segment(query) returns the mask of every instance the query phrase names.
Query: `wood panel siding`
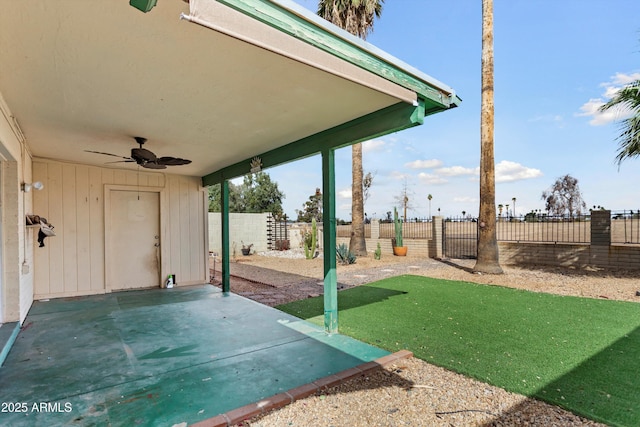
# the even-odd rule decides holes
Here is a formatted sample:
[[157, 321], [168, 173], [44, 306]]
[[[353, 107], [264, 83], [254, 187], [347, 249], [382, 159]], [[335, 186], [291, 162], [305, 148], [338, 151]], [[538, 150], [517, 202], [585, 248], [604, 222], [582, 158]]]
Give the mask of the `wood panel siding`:
[[189, 177], [153, 172], [105, 168], [40, 159], [33, 159], [33, 180], [44, 182], [44, 190], [34, 193], [33, 213], [46, 217], [55, 227], [56, 236], [45, 239], [45, 247], [39, 248], [37, 242], [37, 232], [33, 232], [35, 249], [34, 262], [34, 299], [94, 294], [107, 292], [105, 278], [108, 257], [105, 252], [108, 227], [105, 223], [105, 192], [115, 188], [134, 189], [140, 187], [156, 189], [161, 196], [160, 217], [160, 241], [162, 249], [161, 270], [162, 278], [171, 273], [177, 276], [179, 285], [202, 283], [208, 281], [207, 259], [208, 247], [205, 224], [207, 217], [206, 195], [198, 177]]

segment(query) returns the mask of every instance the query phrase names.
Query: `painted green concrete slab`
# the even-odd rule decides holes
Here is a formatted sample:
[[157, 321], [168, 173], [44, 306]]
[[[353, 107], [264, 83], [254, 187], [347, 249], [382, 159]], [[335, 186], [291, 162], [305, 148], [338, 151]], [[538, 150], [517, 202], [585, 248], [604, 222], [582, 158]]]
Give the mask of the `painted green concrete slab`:
[[10, 323], [0, 324], [0, 365], [1, 367], [15, 341], [19, 332], [20, 328], [18, 322], [8, 322]]
[[205, 285], [200, 287], [149, 290], [35, 303], [0, 373], [0, 402], [26, 403], [9, 412], [0, 412], [0, 425], [24, 426], [167, 425], [183, 422], [191, 423], [208, 418], [388, 354], [387, 352], [340, 335], [327, 335], [318, 327], [274, 309], [232, 294], [224, 294], [212, 286]]

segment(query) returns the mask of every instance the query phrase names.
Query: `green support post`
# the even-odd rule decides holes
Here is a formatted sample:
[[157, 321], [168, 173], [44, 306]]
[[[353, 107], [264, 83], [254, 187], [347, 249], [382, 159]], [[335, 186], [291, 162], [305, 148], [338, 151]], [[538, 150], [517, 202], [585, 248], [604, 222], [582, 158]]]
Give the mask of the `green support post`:
[[337, 290], [336, 249], [336, 229], [335, 206], [335, 151], [331, 149], [322, 150], [323, 188], [323, 242], [324, 250], [323, 254], [324, 258], [324, 315], [325, 331], [330, 334], [334, 333], [338, 333], [338, 313]]
[[229, 183], [226, 179], [221, 182], [221, 220], [222, 252], [222, 261], [221, 265], [222, 271], [222, 289], [224, 293], [230, 292], [230, 278], [229, 233]]

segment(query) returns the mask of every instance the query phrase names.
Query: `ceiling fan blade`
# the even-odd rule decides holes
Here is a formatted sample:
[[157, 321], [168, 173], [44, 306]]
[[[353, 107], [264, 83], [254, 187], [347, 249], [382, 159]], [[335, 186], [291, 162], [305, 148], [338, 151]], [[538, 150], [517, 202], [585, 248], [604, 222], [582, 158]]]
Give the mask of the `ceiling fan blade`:
[[120, 161], [105, 162], [105, 164], [122, 163], [135, 163], [135, 160], [131, 159], [129, 159]]
[[191, 163], [193, 161], [189, 160], [180, 158], [165, 156], [166, 157], [161, 157], [157, 159], [157, 163], [160, 164], [169, 166], [173, 166], [186, 165]]
[[155, 162], [157, 159], [156, 155], [152, 152], [146, 149], [142, 148], [133, 148], [131, 151], [131, 158], [132, 158], [139, 162]]
[[84, 150], [85, 152], [99, 154], [111, 156], [120, 158], [125, 159], [130, 159], [130, 157], [126, 157], [110, 153], [87, 150]]
[[151, 169], [166, 169], [166, 165], [153, 162], [148, 162], [140, 165], [144, 168]]

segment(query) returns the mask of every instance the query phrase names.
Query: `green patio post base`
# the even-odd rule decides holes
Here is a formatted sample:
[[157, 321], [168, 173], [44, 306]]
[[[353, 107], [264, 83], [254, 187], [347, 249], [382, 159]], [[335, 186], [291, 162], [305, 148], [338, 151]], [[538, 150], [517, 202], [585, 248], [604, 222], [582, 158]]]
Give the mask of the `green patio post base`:
[[229, 237], [229, 181], [225, 179], [221, 183], [221, 218], [222, 254], [222, 261], [221, 266], [222, 272], [221, 283], [223, 292], [227, 293], [230, 292], [230, 280]]
[[338, 314], [337, 291], [336, 248], [336, 229], [335, 206], [335, 151], [332, 149], [324, 149], [322, 153], [323, 183], [323, 245], [324, 267], [324, 315], [325, 331], [330, 334], [338, 333]]
[[338, 316], [337, 293], [337, 273], [335, 268], [333, 268], [325, 275], [324, 282], [324, 317], [325, 331], [330, 334], [338, 333]]

